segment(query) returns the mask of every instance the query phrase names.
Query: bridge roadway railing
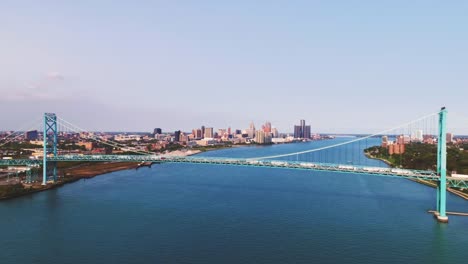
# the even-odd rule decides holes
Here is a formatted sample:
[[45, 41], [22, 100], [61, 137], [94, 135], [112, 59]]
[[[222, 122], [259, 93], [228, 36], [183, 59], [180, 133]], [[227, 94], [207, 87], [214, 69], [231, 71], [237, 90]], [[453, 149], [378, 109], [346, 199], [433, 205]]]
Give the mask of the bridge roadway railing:
[[184, 157], [172, 156], [150, 155], [63, 155], [49, 158], [52, 161], [105, 161], [110, 162], [114, 161], [125, 162], [148, 162], [171, 163], [192, 163], [207, 164], [230, 165], [241, 166], [262, 167], [295, 169], [314, 170], [367, 174], [392, 177], [400, 177], [430, 180], [439, 180], [438, 176], [432, 171], [412, 170], [378, 167], [373, 167], [346, 165], [323, 163], [299, 162], [268, 160], [261, 160], [230, 158], [206, 157]]
[[0, 166], [38, 166], [42, 165], [42, 160], [30, 159], [8, 159], [6, 160], [0, 160]]
[[[56, 161], [69, 162], [78, 161], [101, 162], [144, 162], [167, 163], [180, 163], [211, 164], [258, 167], [262, 167], [307, 170], [324, 171], [359, 174], [368, 174], [376, 176], [399, 177], [413, 179], [439, 181], [439, 177], [434, 171], [401, 169], [384, 167], [374, 167], [324, 163], [318, 163], [294, 161], [262, 160], [235, 158], [203, 157], [197, 157], [189, 156], [185, 157], [156, 155], [62, 155], [48, 158], [49, 161]], [[0, 165], [14, 166], [23, 165], [36, 166], [41, 164], [43, 160], [30, 160], [24, 159], [22, 160], [0, 160]], [[468, 179], [464, 179], [448, 177], [447, 184], [453, 187], [468, 188]]]

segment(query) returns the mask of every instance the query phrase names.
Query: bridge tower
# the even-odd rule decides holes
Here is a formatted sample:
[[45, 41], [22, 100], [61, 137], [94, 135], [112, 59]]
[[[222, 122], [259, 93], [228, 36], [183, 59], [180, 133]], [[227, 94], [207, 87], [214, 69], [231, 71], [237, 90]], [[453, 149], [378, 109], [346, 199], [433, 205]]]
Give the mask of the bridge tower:
[[446, 173], [447, 173], [446, 169], [447, 157], [446, 142], [447, 126], [446, 128], [447, 111], [445, 107], [443, 107], [439, 113], [439, 133], [438, 137], [437, 160], [437, 172], [440, 177], [437, 187], [437, 207], [435, 215], [438, 221], [444, 223], [448, 223], [448, 218], [446, 214]]
[[[54, 157], [57, 156], [57, 133], [58, 135], [57, 126], [57, 116], [53, 113], [44, 113], [43, 134], [43, 180], [42, 185], [47, 185], [47, 178], [48, 170], [47, 163], [47, 155], [52, 153]], [[56, 181], [57, 175], [57, 165], [55, 161], [51, 163], [52, 166], [53, 180]]]

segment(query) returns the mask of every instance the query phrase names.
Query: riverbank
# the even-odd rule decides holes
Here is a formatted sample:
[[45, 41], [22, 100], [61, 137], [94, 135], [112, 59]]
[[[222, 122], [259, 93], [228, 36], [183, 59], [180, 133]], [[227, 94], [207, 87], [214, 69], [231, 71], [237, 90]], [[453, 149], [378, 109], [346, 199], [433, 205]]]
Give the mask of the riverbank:
[[[143, 166], [151, 166], [151, 163], [121, 162], [90, 162], [84, 163], [80, 162], [78, 165], [74, 164], [58, 163], [58, 178], [56, 183], [49, 182], [47, 185], [43, 186], [39, 180], [30, 184], [20, 183], [9, 185], [4, 185], [0, 186], [0, 200], [5, 200], [48, 190], [60, 187], [66, 184], [78, 181], [78, 180], [92, 178], [101, 175], [122, 170], [137, 169]], [[203, 151], [197, 150], [192, 150], [184, 151], [179, 150], [164, 154], [167, 156], [189, 156], [201, 153]]]
[[370, 159], [380, 160], [381, 161], [385, 163], [391, 167], [395, 167], [396, 166], [389, 161], [385, 159], [376, 157], [373, 156], [368, 153], [365, 153], [365, 156]]
[[[465, 193], [461, 191], [449, 187], [448, 186], [447, 191], [462, 198], [466, 200], [468, 200], [468, 193]], [[417, 183], [423, 184], [430, 187], [437, 188], [437, 184], [432, 181], [417, 179], [408, 179], [410, 180]], [[382, 158], [375, 157], [369, 154], [370, 153], [365, 153], [365, 156], [368, 158], [382, 161], [383, 162], [392, 167], [394, 167], [396, 166], [389, 161]]]

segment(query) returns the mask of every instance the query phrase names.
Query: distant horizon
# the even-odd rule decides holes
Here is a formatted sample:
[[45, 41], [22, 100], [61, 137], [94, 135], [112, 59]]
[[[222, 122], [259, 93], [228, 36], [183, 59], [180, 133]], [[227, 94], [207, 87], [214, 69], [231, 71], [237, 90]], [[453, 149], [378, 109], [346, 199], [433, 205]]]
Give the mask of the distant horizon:
[[[320, 132], [312, 133], [312, 135], [316, 135], [343, 136], [371, 136], [375, 137], [382, 136], [397, 136], [402, 134], [396, 134], [394, 133], [386, 134], [378, 133], [380, 134], [358, 133], [334, 133]], [[153, 134], [152, 132], [140, 131], [88, 131], [88, 133], [99, 133], [120, 134]], [[454, 138], [468, 138], [468, 133], [467, 135], [457, 134], [452, 133]], [[166, 131], [162, 130], [162, 134], [174, 134], [175, 131]], [[294, 132], [279, 132], [280, 135], [291, 134], [293, 136]], [[0, 133], [15, 132], [10, 130], [0, 130]], [[187, 131], [179, 130], [183, 133], [191, 135], [192, 131]], [[24, 133], [28, 131], [16, 131]], [[431, 135], [437, 136], [439, 135], [433, 134], [428, 134]], [[213, 131], [217, 134], [217, 129]], [[71, 133], [78, 133], [74, 132], [64, 131]], [[39, 133], [42, 133], [42, 131], [38, 130]], [[408, 134], [404, 134], [402, 135], [410, 135]], [[446, 133], [451, 133], [450, 131]], [[59, 133], [61, 132], [63, 131], [59, 131]], [[30, 131], [32, 130], [27, 130]]]

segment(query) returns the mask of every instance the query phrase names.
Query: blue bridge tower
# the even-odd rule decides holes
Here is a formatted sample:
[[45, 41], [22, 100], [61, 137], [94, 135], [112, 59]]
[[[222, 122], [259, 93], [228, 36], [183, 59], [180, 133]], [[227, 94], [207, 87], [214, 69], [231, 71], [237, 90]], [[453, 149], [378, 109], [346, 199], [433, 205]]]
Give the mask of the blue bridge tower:
[[[42, 185], [46, 185], [47, 183], [48, 168], [47, 163], [47, 159], [48, 155], [53, 155], [55, 158], [57, 155], [57, 132], [58, 134], [57, 125], [57, 116], [53, 113], [44, 113], [43, 134], [43, 178]], [[57, 162], [51, 162], [52, 168], [52, 172], [54, 183], [57, 178]]]
[[440, 178], [437, 187], [437, 200], [436, 211], [435, 215], [438, 221], [444, 223], [448, 223], [448, 218], [446, 214], [446, 180], [446, 176], [447, 172], [446, 167], [447, 162], [446, 139], [447, 129], [446, 125], [447, 121], [447, 111], [445, 107], [443, 107], [439, 113], [439, 133], [438, 137], [437, 160], [437, 173]]

